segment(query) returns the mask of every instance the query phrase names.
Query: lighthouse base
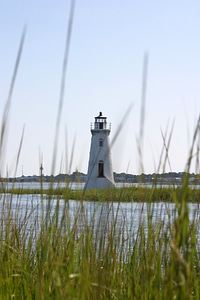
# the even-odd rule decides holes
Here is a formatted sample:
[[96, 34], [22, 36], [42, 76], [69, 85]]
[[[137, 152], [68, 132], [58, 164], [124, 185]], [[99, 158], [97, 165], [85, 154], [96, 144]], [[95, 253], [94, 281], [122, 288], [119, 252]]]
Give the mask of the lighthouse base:
[[107, 178], [105, 177], [99, 177], [95, 178], [88, 178], [87, 182], [86, 180], [85, 188], [86, 190], [93, 189], [108, 189], [115, 188], [115, 183]]

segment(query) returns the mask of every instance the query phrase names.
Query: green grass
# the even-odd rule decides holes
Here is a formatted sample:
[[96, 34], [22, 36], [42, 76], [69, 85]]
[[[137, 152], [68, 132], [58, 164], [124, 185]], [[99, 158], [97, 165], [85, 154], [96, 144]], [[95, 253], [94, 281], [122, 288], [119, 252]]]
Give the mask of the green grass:
[[[0, 189], [0, 193], [5, 193], [21, 195], [34, 195], [39, 194], [49, 196], [55, 196], [60, 197], [66, 200], [71, 199], [75, 200], [98, 201], [102, 202], [106, 201], [119, 202], [145, 202], [149, 203], [162, 202], [173, 202], [177, 199], [182, 198], [182, 187], [144, 187], [141, 186], [137, 187], [128, 187], [118, 188], [111, 190], [90, 190], [86, 191], [78, 190], [72, 190], [67, 187], [65, 188], [62, 187], [53, 189], [51, 188], [43, 190], [39, 189], [23, 188]], [[200, 203], [200, 188], [187, 187], [187, 203]]]
[[[150, 211], [154, 208], [151, 199], [155, 192], [151, 189], [147, 190], [149, 199], [148, 204], [149, 214], [144, 222], [141, 217], [134, 241], [131, 232], [127, 231], [125, 219], [121, 218], [120, 224], [116, 222], [120, 207], [116, 207], [116, 214], [113, 213], [114, 207], [113, 200], [116, 194], [116, 190], [110, 191], [108, 195], [110, 202], [102, 202], [98, 204], [100, 208], [102, 203], [108, 204], [109, 209], [99, 212], [94, 211], [88, 227], [88, 216], [81, 201], [72, 217], [69, 212], [67, 199], [62, 209], [58, 201], [56, 207], [50, 209], [49, 219], [45, 219], [47, 213], [44, 209], [41, 220], [36, 214], [30, 225], [28, 219], [32, 217], [29, 210], [22, 219], [20, 212], [21, 208], [20, 200], [22, 196], [18, 195], [18, 204], [15, 210], [11, 209], [12, 195], [9, 201], [6, 194], [2, 194], [2, 205], [0, 221], [0, 299], [7, 299], [199, 299], [200, 277], [200, 267], [198, 233], [198, 225], [195, 221], [189, 222], [188, 209], [187, 204], [183, 205], [181, 196], [187, 187], [181, 187], [178, 193], [172, 193], [170, 201], [177, 204], [173, 211], [169, 211], [170, 220], [167, 224], [153, 221]], [[143, 202], [143, 190], [139, 191], [134, 187], [134, 191], [140, 192], [137, 200], [141, 196]], [[127, 193], [126, 189], [118, 191], [123, 202], [123, 192]], [[41, 222], [39, 231], [36, 225]], [[130, 230], [135, 231], [133, 223]], [[51, 196], [49, 196], [49, 202], [53, 201]], [[60, 196], [53, 197], [59, 200]]]

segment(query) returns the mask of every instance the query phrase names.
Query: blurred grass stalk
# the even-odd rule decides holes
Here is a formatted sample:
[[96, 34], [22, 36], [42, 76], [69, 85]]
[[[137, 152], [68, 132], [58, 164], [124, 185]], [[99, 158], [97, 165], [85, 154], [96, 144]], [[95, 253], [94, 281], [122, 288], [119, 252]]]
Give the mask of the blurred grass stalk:
[[[4, 157], [6, 149], [6, 141], [8, 133], [9, 115], [10, 111], [11, 101], [14, 89], [14, 87], [17, 75], [21, 57], [23, 49], [24, 41], [26, 33], [26, 28], [24, 28], [21, 38], [21, 39], [16, 60], [14, 68], [13, 75], [11, 80], [11, 84], [9, 89], [8, 98], [6, 102], [2, 117], [2, 120], [0, 130], [0, 177], [1, 179], [3, 169], [4, 167]], [[18, 158], [19, 158], [20, 151], [23, 138], [23, 133], [22, 135], [22, 139], [20, 143], [19, 151], [18, 152]], [[17, 162], [16, 164], [16, 171], [17, 169]], [[17, 158], [17, 161], [18, 163], [18, 159]], [[24, 128], [23, 131], [24, 133]]]

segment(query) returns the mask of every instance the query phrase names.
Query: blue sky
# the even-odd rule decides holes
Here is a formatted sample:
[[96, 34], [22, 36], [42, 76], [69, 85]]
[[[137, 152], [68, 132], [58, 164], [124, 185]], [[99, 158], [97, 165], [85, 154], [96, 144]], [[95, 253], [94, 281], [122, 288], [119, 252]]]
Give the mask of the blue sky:
[[[148, 53], [148, 65], [143, 146], [143, 168], [144, 173], [162, 172], [162, 167], [158, 169], [163, 143], [161, 131], [166, 132], [166, 140], [174, 120], [174, 127], [169, 152], [170, 165], [166, 164], [165, 171], [182, 172], [185, 168], [196, 122], [200, 111], [200, 40], [200, 1], [193, 1], [120, 1], [106, 1], [76, 0], [66, 80], [66, 88], [58, 138], [58, 149], [55, 173], [73, 172], [76, 168], [86, 174], [90, 147], [90, 124], [101, 110], [112, 124], [111, 141], [121, 121], [131, 103], [132, 108], [112, 149], [113, 168], [114, 172], [127, 172], [138, 174], [142, 171], [138, 155], [138, 144], [140, 139], [140, 113], [142, 89], [143, 64], [145, 53]], [[58, 107], [63, 59], [70, 7], [70, 1], [8, 1], [0, 1], [0, 107], [1, 117], [6, 102], [16, 57], [23, 28], [27, 27], [25, 41], [11, 105], [6, 147], [1, 168], [1, 175], [5, 174], [7, 168], [9, 176], [14, 176], [16, 159], [23, 127], [25, 125], [23, 143], [18, 166], [17, 175], [27, 175], [38, 174], [41, 155], [43, 160], [44, 174], [51, 174], [55, 127]], [[73, 151], [73, 162], [69, 171], [70, 155]], [[190, 171], [196, 171], [194, 165]]]

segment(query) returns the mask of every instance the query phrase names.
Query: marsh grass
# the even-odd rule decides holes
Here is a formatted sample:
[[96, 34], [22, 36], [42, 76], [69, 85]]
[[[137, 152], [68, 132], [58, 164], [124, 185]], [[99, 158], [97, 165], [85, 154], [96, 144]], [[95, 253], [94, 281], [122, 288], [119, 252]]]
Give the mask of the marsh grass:
[[[59, 187], [55, 188], [43, 189], [20, 188], [16, 188], [13, 186], [10, 190], [5, 187], [0, 189], [0, 193], [6, 193], [16, 195], [42, 195], [45, 197], [54, 197], [61, 198], [67, 200], [71, 199], [74, 200], [78, 200], [93, 201], [104, 202], [108, 201], [115, 202], [132, 202], [155, 203], [160, 202], [175, 203], [175, 200], [181, 198], [183, 193], [181, 185], [177, 187], [171, 187], [173, 186], [165, 187], [145, 187], [141, 186], [137, 187], [128, 187], [118, 188], [111, 190], [90, 190], [86, 191], [78, 190], [72, 190], [67, 187]], [[197, 187], [188, 186], [187, 190], [187, 194], [186, 203], [200, 203], [200, 189]]]
[[[1, 193], [0, 242], [0, 299], [199, 299], [200, 268], [199, 247], [198, 211], [193, 212], [194, 217], [190, 220], [188, 203], [183, 203], [188, 196], [189, 190], [186, 186], [182, 186], [178, 192], [169, 189], [170, 200], [174, 205], [174, 209], [168, 210], [166, 218], [153, 218], [157, 203], [153, 202], [153, 193], [151, 188], [142, 192], [148, 192], [145, 212], [141, 190], [138, 194], [137, 200], [141, 197], [141, 208], [139, 212], [133, 209], [131, 223], [127, 226], [127, 212], [122, 210], [121, 203], [127, 191], [123, 189], [118, 189], [118, 199], [116, 199], [116, 190], [110, 191], [103, 201], [103, 191], [101, 200], [96, 202], [95, 208], [88, 212], [85, 208], [84, 201], [79, 201], [72, 212], [69, 208], [69, 198], [64, 200], [60, 195], [46, 195], [46, 200], [38, 196], [40, 207], [31, 203], [31, 196], [24, 201], [26, 195]], [[55, 202], [51, 207], [47, 205], [48, 201]], [[136, 229], [134, 218], [138, 218]], [[132, 205], [137, 203], [132, 197]], [[48, 214], [48, 222], [45, 221]]]

